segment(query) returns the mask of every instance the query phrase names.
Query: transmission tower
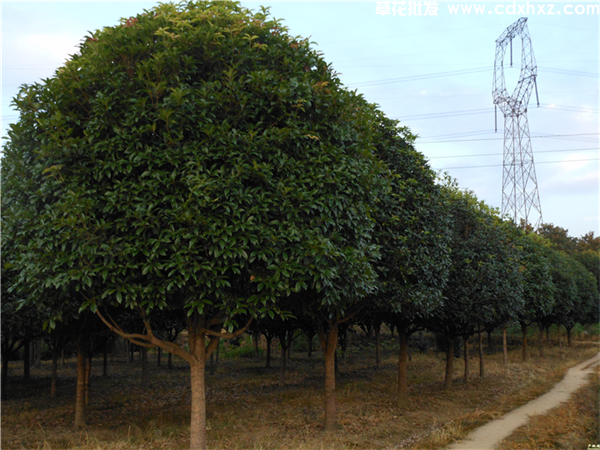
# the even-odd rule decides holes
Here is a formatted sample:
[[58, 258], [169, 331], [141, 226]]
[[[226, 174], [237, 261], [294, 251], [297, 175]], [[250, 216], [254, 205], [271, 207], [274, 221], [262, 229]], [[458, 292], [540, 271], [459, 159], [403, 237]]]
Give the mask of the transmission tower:
[[[493, 93], [495, 109], [499, 107], [504, 116], [504, 135], [502, 197], [502, 214], [509, 214], [518, 226], [522, 220], [525, 225], [532, 224], [536, 230], [542, 222], [542, 215], [527, 117], [528, 104], [533, 89], [535, 88], [537, 103], [539, 107], [539, 100], [536, 81], [537, 69], [527, 25], [527, 18], [523, 17], [508, 27], [496, 41], [496, 50], [494, 68]], [[506, 50], [510, 46], [510, 64], [512, 68], [512, 40], [517, 37], [521, 38], [522, 47], [520, 76], [512, 95], [507, 92], [504, 74], [504, 62]], [[497, 130], [497, 113], [496, 115], [496, 132]]]

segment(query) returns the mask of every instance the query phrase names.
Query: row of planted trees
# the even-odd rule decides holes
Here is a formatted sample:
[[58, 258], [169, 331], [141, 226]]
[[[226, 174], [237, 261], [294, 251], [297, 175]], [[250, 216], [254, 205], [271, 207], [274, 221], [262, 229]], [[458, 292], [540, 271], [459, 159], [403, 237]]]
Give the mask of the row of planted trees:
[[[523, 325], [596, 321], [597, 281], [584, 267], [540, 238], [501, 219], [496, 212], [448, 180], [439, 181], [413, 143], [415, 137], [357, 94], [346, 90], [331, 67], [305, 40], [292, 36], [264, 10], [255, 13], [231, 2], [191, 2], [177, 5], [165, 4], [88, 36], [76, 54], [50, 78], [24, 87], [13, 101], [21, 116], [11, 127], [2, 157], [3, 345], [19, 345], [18, 327], [4, 327], [5, 310], [10, 318], [41, 317], [48, 332], [67, 327], [78, 350], [77, 425], [85, 425], [85, 376], [91, 318], [99, 318], [110, 330], [140, 346], [157, 347], [189, 362], [191, 379], [191, 449], [206, 448], [204, 366], [221, 339], [236, 337], [254, 322], [300, 320], [311, 325], [319, 340], [325, 360], [325, 429], [335, 430], [335, 353], [341, 329], [353, 320], [385, 321], [398, 329], [400, 339], [399, 402], [406, 402], [406, 342], [411, 333], [424, 327], [445, 334], [450, 341], [518, 319]], [[186, 325], [188, 346], [179, 345], [166, 331], [170, 320]]]

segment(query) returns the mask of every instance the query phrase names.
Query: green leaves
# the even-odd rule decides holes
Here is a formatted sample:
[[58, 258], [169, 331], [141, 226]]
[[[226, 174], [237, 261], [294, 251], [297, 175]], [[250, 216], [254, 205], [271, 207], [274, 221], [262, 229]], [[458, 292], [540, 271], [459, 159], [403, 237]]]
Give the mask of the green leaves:
[[300, 290], [314, 289], [325, 304], [352, 302], [374, 289], [375, 274], [370, 265], [378, 253], [370, 241], [374, 195], [380, 187], [380, 169], [370, 137], [376, 122], [375, 108], [353, 93], [344, 90], [328, 64], [305, 41], [289, 37], [276, 21], [252, 12], [235, 3], [194, 2], [176, 5], [166, 4], [95, 33], [55, 76], [23, 91], [17, 102], [24, 115], [10, 145], [27, 147], [27, 172], [37, 170], [35, 189], [25, 189], [20, 205], [34, 204], [28, 223], [28, 240], [23, 242], [22, 276], [30, 282], [42, 278], [51, 287], [73, 293], [77, 307], [92, 308], [94, 299], [128, 307], [166, 305], [207, 314], [274, 307], [278, 300]]

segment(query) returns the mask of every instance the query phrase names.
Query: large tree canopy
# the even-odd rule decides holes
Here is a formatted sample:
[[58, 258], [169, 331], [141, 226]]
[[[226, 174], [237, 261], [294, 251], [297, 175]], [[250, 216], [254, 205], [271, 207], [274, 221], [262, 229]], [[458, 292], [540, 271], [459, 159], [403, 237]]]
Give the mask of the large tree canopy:
[[[332, 68], [303, 40], [293, 37], [264, 11], [255, 14], [233, 2], [165, 4], [87, 36], [77, 53], [49, 79], [22, 88], [14, 103], [21, 115], [5, 147], [5, 163], [27, 168], [36, 188], [20, 190], [18, 177], [13, 190], [25, 193], [18, 206], [31, 212], [21, 224], [29, 238], [20, 244], [20, 282], [36, 284], [40, 290], [51, 288], [80, 293], [74, 301], [99, 313], [109, 304], [137, 308], [145, 316], [154, 309], [175, 308], [187, 314], [190, 352], [154, 336], [148, 318], [145, 333], [128, 333], [104, 314], [105, 320], [114, 330], [138, 342], [157, 345], [186, 359], [191, 364], [193, 392], [202, 392], [206, 334], [218, 339], [222, 323], [233, 330], [235, 314], [277, 312], [277, 298], [306, 289], [317, 292], [324, 304], [333, 304], [372, 290], [375, 276], [370, 263], [376, 252], [368, 236], [373, 226], [370, 212], [380, 181], [379, 166], [370, 143], [376, 109], [343, 87]], [[192, 402], [192, 424], [203, 429], [203, 399]], [[192, 448], [205, 446], [205, 434], [192, 430]]]

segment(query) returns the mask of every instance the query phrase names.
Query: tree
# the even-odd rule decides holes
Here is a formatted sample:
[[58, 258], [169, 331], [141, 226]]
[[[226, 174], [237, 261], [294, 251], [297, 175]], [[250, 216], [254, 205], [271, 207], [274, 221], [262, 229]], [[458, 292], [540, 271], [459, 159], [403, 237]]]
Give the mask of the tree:
[[499, 319], [501, 323], [505, 321], [522, 306], [521, 288], [516, 257], [513, 250], [514, 246], [506, 227], [497, 216], [495, 211], [479, 200], [470, 192], [461, 190], [451, 182], [447, 187], [447, 205], [454, 222], [448, 232], [451, 237], [450, 257], [452, 262], [448, 280], [443, 290], [444, 301], [441, 307], [437, 308], [429, 321], [429, 325], [432, 329], [445, 335], [449, 343], [448, 347], [444, 388], [449, 389], [452, 383], [455, 338], [462, 336], [469, 336], [489, 323]]
[[530, 325], [550, 314], [555, 304], [555, 287], [552, 280], [549, 252], [553, 252], [546, 240], [532, 233], [525, 233], [521, 240], [521, 270], [523, 277], [523, 290], [524, 306], [518, 313], [517, 317], [522, 329], [522, 357], [524, 362], [528, 358], [527, 345], [527, 330]]
[[[50, 78], [22, 88], [14, 103], [22, 116], [10, 132], [4, 153], [12, 160], [30, 159], [29, 172], [42, 188], [24, 191], [22, 204], [45, 203], [40, 216], [29, 216], [24, 228], [32, 235], [20, 248], [19, 271], [22, 281], [76, 293], [71, 301], [98, 314], [113, 331], [139, 345], [157, 346], [189, 362], [192, 382], [191, 449], [206, 448], [204, 369], [206, 359], [221, 339], [245, 330], [232, 318], [239, 314], [281, 314], [276, 302], [280, 298], [306, 289], [326, 307], [365, 296], [375, 283], [370, 265], [376, 250], [369, 241], [371, 197], [377, 191], [379, 167], [369, 142], [374, 108], [357, 95], [343, 89], [333, 69], [303, 40], [290, 37], [276, 20], [269, 19], [265, 10], [255, 14], [233, 2], [175, 4], [165, 4], [88, 36], [76, 54]], [[177, 310], [186, 317], [190, 351], [154, 335], [151, 312], [157, 310]], [[130, 333], [111, 318], [107, 306], [137, 309], [146, 324], [144, 333]]]
[[381, 256], [375, 264], [378, 276], [378, 290], [372, 298], [375, 319], [397, 327], [400, 341], [399, 348], [397, 402], [400, 407], [407, 403], [407, 379], [408, 337], [423, 327], [424, 321], [442, 301], [442, 290], [447, 278], [450, 261], [448, 254], [449, 246], [447, 230], [450, 226], [450, 218], [440, 186], [436, 184], [435, 174], [429, 167], [422, 154], [418, 153], [413, 147], [414, 137], [407, 128], [398, 126], [397, 122], [382, 117], [377, 144], [378, 155], [387, 165], [387, 189], [381, 192], [375, 213], [376, 225], [374, 240], [380, 247]]
[[539, 229], [537, 230], [537, 234], [545, 238], [552, 243], [553, 246], [557, 249], [564, 252], [569, 253], [576, 251], [577, 247], [577, 239], [574, 238], [568, 235], [568, 230], [552, 224], [545, 223], [540, 225]]

